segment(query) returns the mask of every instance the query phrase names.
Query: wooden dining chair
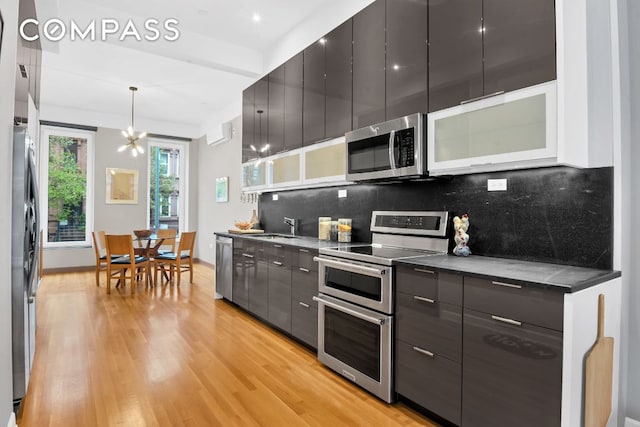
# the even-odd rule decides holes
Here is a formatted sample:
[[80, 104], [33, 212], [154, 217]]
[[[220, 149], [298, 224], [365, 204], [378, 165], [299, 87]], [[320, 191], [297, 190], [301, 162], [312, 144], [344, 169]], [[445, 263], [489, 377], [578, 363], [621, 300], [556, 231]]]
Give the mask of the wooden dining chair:
[[170, 280], [173, 280], [174, 272], [177, 277], [177, 286], [179, 286], [181, 281], [181, 273], [188, 270], [190, 274], [190, 283], [193, 283], [193, 251], [196, 235], [196, 231], [192, 232], [185, 232], [181, 233], [177, 251], [170, 253], [160, 254], [155, 258], [154, 267], [154, 282], [157, 283], [158, 271], [162, 270], [164, 273], [168, 267]]
[[[149, 285], [150, 277], [150, 263], [147, 257], [135, 255], [132, 236], [128, 235], [106, 235], [107, 261], [107, 294], [110, 294], [110, 288], [111, 280], [118, 279], [123, 286], [126, 284], [126, 278], [130, 279], [132, 295], [136, 289], [134, 283], [141, 272], [142, 277], [145, 282], [145, 287]], [[113, 274], [119, 271], [120, 275]]]
[[94, 247], [96, 260], [96, 266], [95, 270], [96, 278], [96, 286], [99, 286], [100, 282], [100, 271], [106, 271], [107, 267], [107, 255], [105, 239], [105, 233], [102, 229], [96, 233], [94, 230], [92, 233]]
[[173, 228], [166, 229], [157, 229], [156, 235], [158, 239], [164, 239], [161, 245], [157, 251], [158, 254], [172, 253], [175, 252], [176, 239], [177, 235], [177, 229]]

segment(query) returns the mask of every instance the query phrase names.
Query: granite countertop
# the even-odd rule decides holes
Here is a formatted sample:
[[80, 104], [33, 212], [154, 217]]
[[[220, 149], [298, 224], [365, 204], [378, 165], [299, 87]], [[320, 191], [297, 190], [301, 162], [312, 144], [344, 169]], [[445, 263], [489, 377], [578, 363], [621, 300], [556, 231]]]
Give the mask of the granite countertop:
[[396, 261], [396, 265], [407, 265], [425, 267], [448, 272], [467, 275], [490, 280], [506, 280], [512, 283], [527, 286], [543, 287], [567, 293], [574, 292], [620, 277], [621, 272], [613, 270], [602, 270], [564, 265], [473, 255], [468, 257], [460, 257], [452, 255], [437, 255], [405, 259]]
[[[613, 270], [602, 270], [556, 264], [526, 261], [511, 259], [472, 255], [468, 257], [461, 257], [443, 254], [397, 260], [393, 264], [426, 267], [436, 270], [465, 275], [491, 280], [504, 280], [525, 286], [543, 287], [567, 293], [574, 292], [620, 277], [621, 272]], [[225, 232], [215, 232], [216, 235], [284, 245], [309, 249], [317, 249], [333, 247], [346, 247], [367, 244], [355, 242], [347, 243], [320, 240], [315, 237], [302, 236], [286, 237], [279, 233], [251, 234], [237, 234]]]
[[332, 241], [320, 240], [315, 237], [301, 236], [289, 237], [279, 233], [249, 234], [239, 234], [224, 232], [215, 232], [215, 235], [236, 238], [241, 238], [261, 242], [278, 244], [309, 249], [316, 249], [334, 247], [346, 247], [356, 245], [362, 245], [367, 243], [359, 243], [355, 242], [349, 243], [340, 243], [336, 241]]

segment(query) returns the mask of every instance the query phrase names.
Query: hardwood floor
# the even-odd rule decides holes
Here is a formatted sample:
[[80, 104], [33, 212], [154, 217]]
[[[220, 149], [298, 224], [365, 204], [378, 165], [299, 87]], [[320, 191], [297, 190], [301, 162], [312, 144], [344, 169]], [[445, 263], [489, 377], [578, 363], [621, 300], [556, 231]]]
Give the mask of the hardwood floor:
[[111, 296], [106, 294], [104, 274], [97, 289], [93, 272], [46, 275], [38, 295], [37, 347], [29, 390], [19, 420], [20, 427], [41, 426], [212, 426], [223, 425], [302, 426], [306, 425], [325, 426], [359, 425], [382, 426], [436, 425], [402, 404], [388, 405], [335, 374], [317, 361], [314, 353], [285, 336], [264, 325], [227, 302], [213, 299], [213, 271], [206, 266], [196, 265], [193, 285], [183, 282], [180, 288], [167, 284], [146, 290], [141, 283], [133, 296], [129, 288], [112, 290]]

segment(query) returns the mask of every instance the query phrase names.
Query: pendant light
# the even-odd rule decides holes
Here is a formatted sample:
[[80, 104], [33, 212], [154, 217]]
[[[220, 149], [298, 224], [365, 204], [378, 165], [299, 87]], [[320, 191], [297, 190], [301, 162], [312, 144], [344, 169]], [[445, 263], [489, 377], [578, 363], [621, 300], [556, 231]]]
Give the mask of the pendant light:
[[131, 124], [126, 131], [122, 131], [123, 136], [127, 138], [128, 142], [120, 147], [117, 151], [121, 152], [127, 149], [131, 149], [131, 154], [135, 157], [139, 154], [144, 154], [144, 150], [138, 142], [148, 134], [145, 132], [139, 133], [137, 136], [134, 130], [134, 97], [135, 93], [138, 89], [132, 86], [128, 88], [132, 92], [131, 115]]

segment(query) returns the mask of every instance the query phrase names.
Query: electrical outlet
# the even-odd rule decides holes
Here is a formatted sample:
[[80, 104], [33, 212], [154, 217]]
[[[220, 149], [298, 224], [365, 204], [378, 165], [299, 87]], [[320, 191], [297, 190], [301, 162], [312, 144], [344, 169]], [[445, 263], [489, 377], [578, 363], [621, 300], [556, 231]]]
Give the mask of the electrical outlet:
[[488, 179], [487, 182], [487, 190], [490, 191], [506, 191], [507, 189], [507, 179]]
[[343, 189], [338, 191], [338, 198], [347, 198], [347, 190], [345, 189]]
[[210, 249], [213, 249], [213, 243], [210, 243], [209, 246]]
[[273, 194], [272, 196], [272, 200], [275, 201], [279, 200], [278, 199], [278, 194]]

